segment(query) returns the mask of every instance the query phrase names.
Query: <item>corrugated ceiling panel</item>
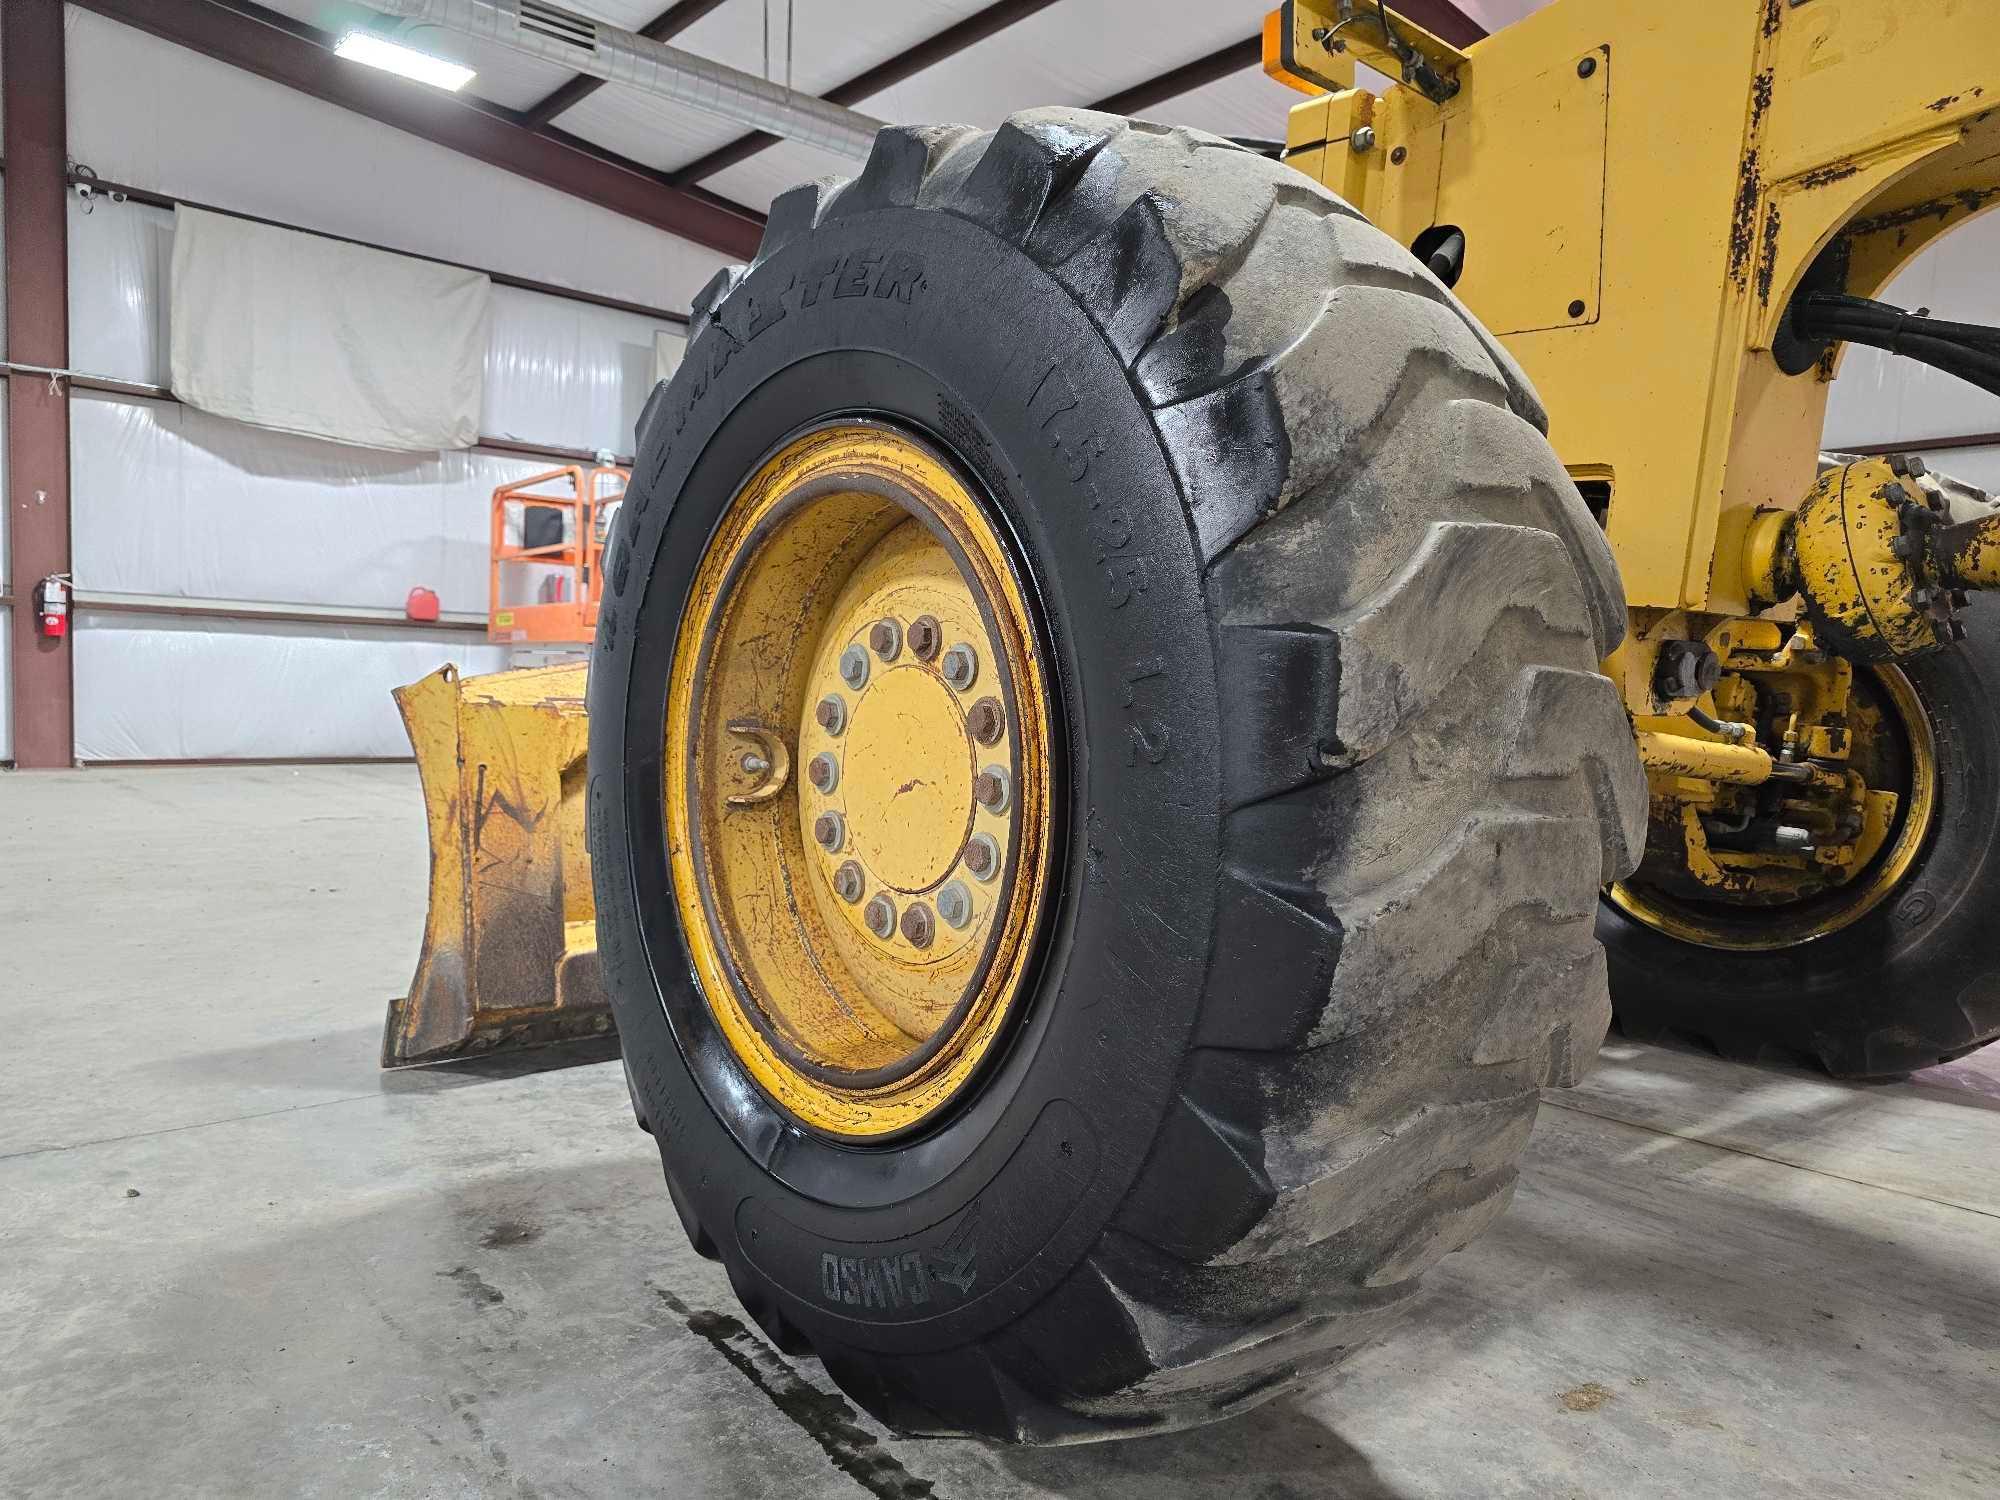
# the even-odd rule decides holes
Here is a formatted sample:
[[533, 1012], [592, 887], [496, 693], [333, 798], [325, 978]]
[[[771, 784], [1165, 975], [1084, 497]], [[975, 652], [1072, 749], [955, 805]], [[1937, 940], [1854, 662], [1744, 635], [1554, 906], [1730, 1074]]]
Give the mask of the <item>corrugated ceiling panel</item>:
[[[866, 112], [898, 122], [960, 121], [990, 128], [1012, 111], [1040, 104], [1088, 104], [1258, 33], [1262, 12], [1254, 6], [1224, 5], [1204, 0], [1061, 0], [1056, 4], [1004, 30], [983, 43], [855, 106]], [[853, 167], [822, 154], [785, 144], [703, 183], [711, 190], [761, 210], [776, 190], [827, 171], [851, 171]], [[1270, 133], [1282, 131], [1282, 101]]]
[[855, 175], [862, 164], [812, 147], [784, 141], [703, 182], [700, 186], [764, 213], [772, 197], [790, 187], [817, 177], [830, 175], [846, 177]]
[[1197, 128], [1223, 136], [1283, 140], [1285, 133], [1287, 113], [1294, 104], [1304, 102], [1305, 96], [1268, 78], [1258, 67], [1231, 74], [1209, 85], [1144, 110], [1145, 117], [1161, 123]]
[[[482, 99], [516, 109], [525, 108], [572, 76], [561, 66], [456, 33], [420, 27], [406, 37], [407, 45], [474, 68], [477, 74], [465, 91]], [[379, 19], [380, 14], [350, 0], [259, 0], [269, 8], [336, 36]], [[572, 6], [598, 14], [603, 6]]]
[[905, 121], [955, 119], [989, 127], [1013, 110], [1048, 103], [1084, 104], [1150, 79], [1259, 32], [1262, 5], [1218, 4], [1213, 0], [1063, 0], [1009, 28], [974, 49], [911, 79], [859, 106], [886, 118]]
[[693, 159], [737, 136], [741, 129], [730, 121], [680, 106], [626, 88], [607, 86], [594, 92], [551, 122], [557, 127], [632, 160], [663, 169]]
[[[794, 8], [793, 85], [815, 95], [901, 52], [984, 7], [985, 0], [844, 0], [835, 6], [820, 0], [798, 0]], [[657, 167], [674, 167], [695, 159], [743, 133], [735, 124], [615, 86], [600, 90], [556, 119], [557, 126], [616, 152]], [[731, 0], [671, 40], [671, 45], [755, 74], [764, 73], [764, 0]], [[785, 0], [771, 0], [771, 73], [781, 81], [785, 75]]]
[[[984, 8], [986, 0], [798, 0], [792, 7], [794, 30], [792, 83], [795, 87], [817, 94]], [[731, 0], [673, 39], [672, 45], [750, 73], [764, 73], [764, 0]], [[786, 0], [768, 0], [771, 42], [771, 77], [784, 79]]]

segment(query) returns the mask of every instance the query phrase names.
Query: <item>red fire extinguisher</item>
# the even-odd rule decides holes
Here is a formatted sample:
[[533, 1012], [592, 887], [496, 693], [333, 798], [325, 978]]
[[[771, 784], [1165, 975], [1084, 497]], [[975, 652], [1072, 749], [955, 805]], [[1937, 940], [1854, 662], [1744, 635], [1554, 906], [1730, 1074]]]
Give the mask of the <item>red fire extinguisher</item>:
[[71, 583], [67, 574], [51, 574], [43, 579], [35, 588], [35, 610], [41, 635], [51, 639], [61, 639], [67, 635], [71, 600]]

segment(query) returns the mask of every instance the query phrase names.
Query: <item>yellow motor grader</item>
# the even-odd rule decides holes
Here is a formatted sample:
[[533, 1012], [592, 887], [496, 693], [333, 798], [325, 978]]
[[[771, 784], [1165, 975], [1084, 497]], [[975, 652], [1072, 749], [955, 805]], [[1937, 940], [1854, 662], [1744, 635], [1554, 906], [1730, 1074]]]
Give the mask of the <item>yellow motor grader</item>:
[[[861, 172], [778, 197], [754, 263], [719, 275], [697, 300], [686, 362], [646, 405], [589, 665], [404, 689], [433, 832], [432, 908], [415, 986], [389, 1017], [389, 1064], [617, 1026], [638, 1121], [656, 1137], [681, 1223], [780, 1348], [813, 1351], [852, 1396], [898, 1429], [1059, 1442], [1188, 1425], [1256, 1403], [1332, 1364], [1392, 1320], [1425, 1269], [1502, 1211], [1544, 1087], [1586, 1068], [1609, 1024], [1868, 1077], [1916, 1069], [2000, 1035], [2000, 967], [1985, 926], [2000, 891], [2000, 622], [1966, 595], [2000, 583], [2000, 519], [1985, 499], [1898, 455], [1820, 462], [1826, 389], [1848, 344], [1885, 347], [2000, 391], [2000, 335], [1871, 300], [1928, 243], [2000, 199], [2000, 9], [1970, 0], [1565, 0], [1459, 49], [1371, 0], [1287, 3], [1265, 23], [1267, 69], [1301, 89], [1280, 160], [1204, 133], [1056, 108], [971, 127], [886, 129]], [[1353, 86], [1357, 61], [1399, 81], [1379, 94]]]

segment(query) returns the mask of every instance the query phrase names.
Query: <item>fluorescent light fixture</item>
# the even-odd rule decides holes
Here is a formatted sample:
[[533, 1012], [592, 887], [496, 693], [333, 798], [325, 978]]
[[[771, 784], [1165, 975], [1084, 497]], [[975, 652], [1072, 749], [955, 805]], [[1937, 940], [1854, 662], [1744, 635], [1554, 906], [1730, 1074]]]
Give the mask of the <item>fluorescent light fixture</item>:
[[353, 31], [344, 35], [334, 49], [336, 55], [450, 91], [458, 91], [475, 76], [475, 70], [386, 40], [369, 32]]

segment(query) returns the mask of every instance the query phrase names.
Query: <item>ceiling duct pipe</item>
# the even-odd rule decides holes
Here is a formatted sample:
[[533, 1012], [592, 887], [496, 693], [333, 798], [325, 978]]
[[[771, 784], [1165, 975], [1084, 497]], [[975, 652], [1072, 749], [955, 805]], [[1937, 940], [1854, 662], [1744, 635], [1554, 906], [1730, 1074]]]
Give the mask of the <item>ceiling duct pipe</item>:
[[404, 20], [400, 33], [422, 25], [475, 37], [737, 123], [855, 159], [865, 159], [884, 122], [669, 45], [538, 0], [366, 0], [372, 9]]

